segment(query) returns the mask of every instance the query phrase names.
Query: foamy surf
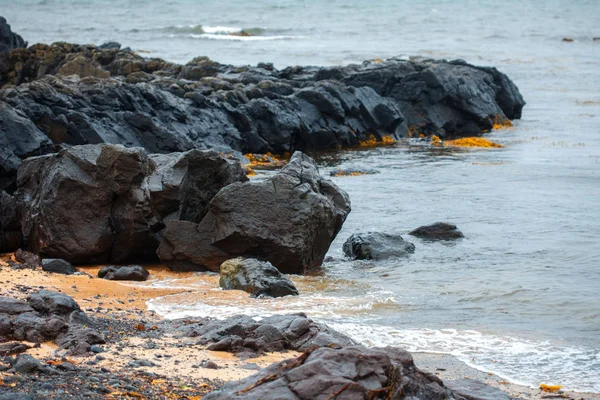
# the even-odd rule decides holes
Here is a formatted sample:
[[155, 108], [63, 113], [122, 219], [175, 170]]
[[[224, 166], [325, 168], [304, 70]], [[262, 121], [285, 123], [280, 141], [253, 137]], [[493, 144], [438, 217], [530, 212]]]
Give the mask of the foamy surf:
[[241, 36], [233, 34], [223, 35], [225, 34], [210, 34], [189, 34], [188, 37], [196, 39], [217, 40], [240, 41], [262, 41], [285, 40], [291, 40], [301, 38], [300, 36], [286, 36], [282, 35], [274, 36]]

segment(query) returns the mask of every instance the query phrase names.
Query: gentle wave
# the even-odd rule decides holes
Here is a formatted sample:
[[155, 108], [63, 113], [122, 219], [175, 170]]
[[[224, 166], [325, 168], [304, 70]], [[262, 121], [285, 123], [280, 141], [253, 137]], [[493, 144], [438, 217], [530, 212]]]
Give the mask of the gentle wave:
[[440, 330], [426, 329], [398, 329], [387, 326], [368, 325], [353, 323], [338, 323], [334, 321], [328, 324], [333, 328], [368, 346], [379, 347], [391, 346], [400, 347], [412, 352], [423, 352], [453, 355], [473, 368], [493, 373], [511, 382], [535, 388], [542, 383], [561, 384], [568, 390], [583, 392], [600, 392], [600, 382], [593, 366], [600, 364], [600, 351], [595, 349], [563, 346], [546, 341], [535, 341], [507, 336], [499, 336], [468, 330], [444, 329]]
[[189, 37], [197, 39], [218, 40], [241, 41], [261, 41], [284, 40], [289, 40], [302, 38], [299, 36], [285, 36], [281, 35], [277, 36], [240, 36], [234, 35], [212, 34], [191, 34], [187, 36]]

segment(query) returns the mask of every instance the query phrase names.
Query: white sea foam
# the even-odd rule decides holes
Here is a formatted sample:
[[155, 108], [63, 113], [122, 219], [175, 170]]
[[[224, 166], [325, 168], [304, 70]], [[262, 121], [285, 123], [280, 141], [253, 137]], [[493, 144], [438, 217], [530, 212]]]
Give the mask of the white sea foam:
[[217, 40], [242, 41], [262, 41], [285, 40], [291, 40], [301, 38], [300, 36], [286, 36], [282, 35], [272, 36], [240, 36], [229, 34], [211, 34], [208, 33], [204, 34], [189, 34], [188, 36], [192, 38], [198, 39]]
[[387, 346], [401, 347], [413, 352], [426, 352], [452, 355], [471, 366], [483, 371], [492, 372], [505, 379], [514, 383], [538, 388], [541, 383], [558, 384], [563, 385], [566, 390], [600, 392], [600, 379], [589, 366], [600, 363], [600, 351], [590, 348], [562, 346], [546, 341], [536, 341], [507, 336], [500, 336], [468, 330], [445, 329], [441, 330], [427, 329], [399, 329], [387, 326], [368, 325], [351, 323], [339, 323], [335, 322], [328, 322], [331, 327], [350, 336], [364, 345], [376, 347]]
[[238, 33], [242, 31], [242, 28], [237, 27], [219, 26], [204, 26], [203, 24], [202, 29], [206, 34], [227, 34]]

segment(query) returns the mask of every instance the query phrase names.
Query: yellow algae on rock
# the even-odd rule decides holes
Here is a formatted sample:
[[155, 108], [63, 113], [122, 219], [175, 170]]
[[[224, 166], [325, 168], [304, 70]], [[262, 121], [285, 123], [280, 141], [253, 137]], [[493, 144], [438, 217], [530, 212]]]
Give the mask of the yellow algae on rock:
[[[494, 148], [501, 148], [505, 146], [488, 140], [484, 138], [478, 137], [468, 137], [466, 138], [462, 138], [454, 140], [449, 140], [442, 143], [446, 146], [465, 147], [471, 147]], [[432, 139], [432, 145], [433, 143], [433, 137]]]
[[433, 135], [431, 138], [431, 145], [436, 146], [443, 146], [444, 144], [440, 138], [436, 135]]
[[493, 125], [493, 130], [500, 130], [507, 129], [513, 126], [512, 122], [508, 119], [499, 115], [498, 114], [495, 118]]
[[371, 134], [368, 139], [359, 142], [359, 146], [362, 147], [373, 147], [391, 145], [395, 144], [397, 141], [390, 136], [392, 135], [385, 135], [379, 140], [374, 136], [376, 135]]

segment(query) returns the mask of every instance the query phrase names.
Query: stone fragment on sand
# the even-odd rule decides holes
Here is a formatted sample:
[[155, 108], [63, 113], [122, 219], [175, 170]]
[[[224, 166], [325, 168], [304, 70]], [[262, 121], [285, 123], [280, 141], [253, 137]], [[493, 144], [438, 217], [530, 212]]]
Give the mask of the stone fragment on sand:
[[343, 245], [343, 250], [345, 255], [353, 259], [366, 260], [378, 260], [393, 257], [401, 257], [414, 253], [416, 247], [412, 243], [405, 241], [400, 235], [394, 234], [375, 232], [370, 232], [366, 233], [357, 233], [350, 236]]
[[98, 277], [108, 280], [133, 281], [144, 281], [149, 278], [150, 274], [144, 267], [137, 265], [133, 266], [119, 266], [121, 267], [109, 266], [103, 267], [98, 273]]
[[46, 258], [42, 260], [42, 269], [47, 272], [57, 273], [61, 274], [70, 275], [76, 273], [77, 269], [73, 265], [67, 261], [62, 259], [52, 259]]
[[18, 249], [14, 255], [16, 261], [24, 264], [31, 268], [34, 268], [42, 266], [41, 258], [36, 254], [22, 249]]
[[45, 372], [45, 369], [39, 361], [32, 356], [28, 354], [23, 354], [18, 356], [14, 364], [14, 368], [16, 372], [22, 373], [41, 372]]
[[426, 226], [422, 226], [408, 233], [413, 236], [419, 237], [423, 239], [432, 240], [452, 240], [462, 238], [464, 237], [463, 233], [459, 230], [456, 225], [450, 223], [438, 222], [431, 225]]
[[302, 153], [296, 152], [285, 167], [273, 177], [266, 180], [232, 184], [222, 189], [211, 201], [208, 212], [199, 225], [173, 221], [169, 223], [158, 251], [161, 260], [170, 265], [182, 265], [190, 269], [218, 271], [221, 264], [228, 259], [238, 256], [258, 257], [270, 262], [282, 273], [304, 273], [320, 266], [331, 243], [339, 231], [350, 210], [350, 201], [347, 194], [330, 181], [321, 177], [314, 161]]
[[279, 297], [291, 295], [298, 295], [298, 291], [292, 281], [282, 274], [271, 263], [254, 259], [240, 257], [225, 261], [220, 267], [220, 278], [219, 283], [220, 287], [226, 290], [242, 290], [248, 292], [254, 297], [264, 296], [269, 297]]
[[444, 381], [445, 386], [452, 391], [468, 400], [510, 400], [511, 396], [499, 389], [485, 384], [479, 381], [467, 378], [462, 378], [464, 379], [449, 380]]

